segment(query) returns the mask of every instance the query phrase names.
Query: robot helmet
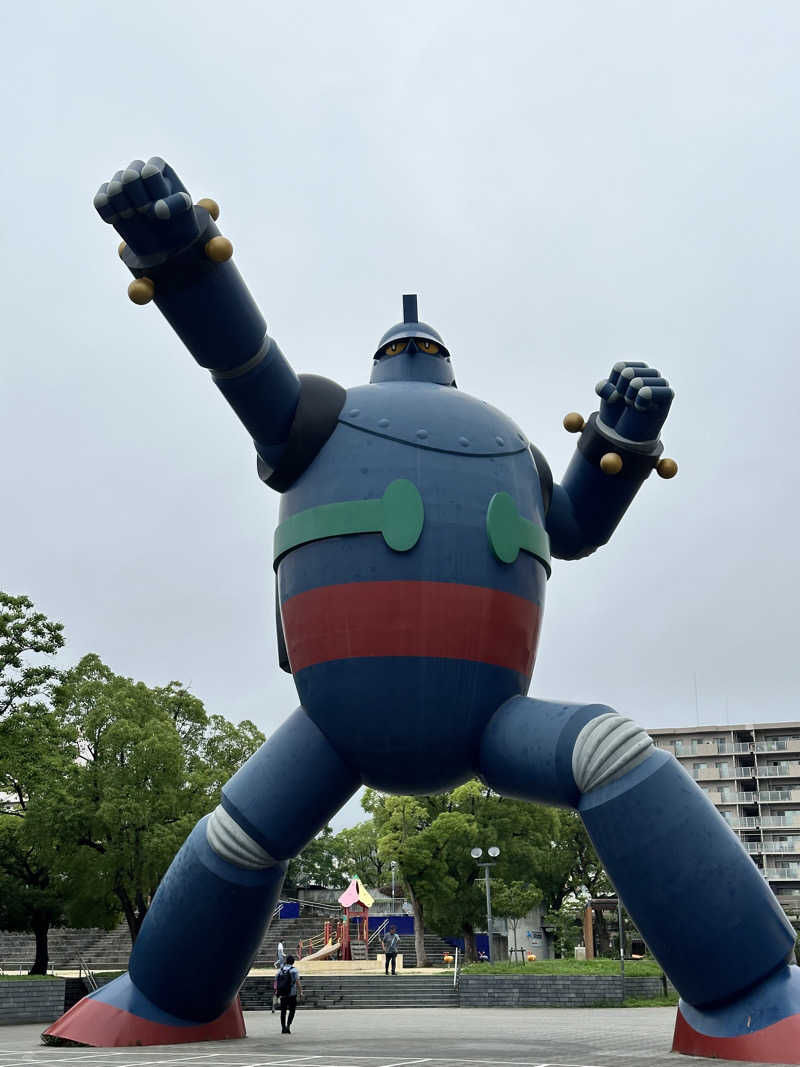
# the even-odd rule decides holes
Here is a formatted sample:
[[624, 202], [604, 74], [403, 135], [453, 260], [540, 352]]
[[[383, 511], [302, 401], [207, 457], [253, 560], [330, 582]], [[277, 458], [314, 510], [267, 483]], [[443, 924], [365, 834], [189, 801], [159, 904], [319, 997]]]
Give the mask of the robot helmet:
[[371, 382], [410, 380], [427, 381], [439, 384], [456, 386], [450, 363], [450, 354], [439, 333], [431, 326], [418, 320], [417, 294], [405, 294], [403, 298], [403, 321], [390, 328], [381, 338], [375, 353]]

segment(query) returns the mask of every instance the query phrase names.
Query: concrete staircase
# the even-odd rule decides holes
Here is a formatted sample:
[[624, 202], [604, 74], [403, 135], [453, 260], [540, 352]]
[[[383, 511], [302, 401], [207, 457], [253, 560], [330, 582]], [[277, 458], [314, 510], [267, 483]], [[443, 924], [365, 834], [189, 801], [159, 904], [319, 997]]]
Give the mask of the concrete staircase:
[[[92, 966], [101, 966], [106, 969], [126, 968], [131, 946], [127, 925], [123, 924], [110, 931], [94, 928], [81, 929], [55, 928], [50, 931], [48, 940], [49, 964], [56, 969], [78, 969], [81, 956]], [[33, 963], [35, 953], [35, 940], [33, 934], [0, 932], [0, 966], [7, 971], [18, 971], [21, 967], [24, 974]]]
[[[57, 970], [78, 969], [81, 956], [93, 970], [122, 970], [127, 969], [131, 946], [127, 925], [123, 923], [109, 931], [96, 928], [83, 929], [53, 928], [49, 935], [49, 965]], [[275, 960], [278, 941], [283, 941], [285, 953], [298, 956], [297, 943], [322, 934], [325, 919], [324, 912], [289, 920], [276, 919], [269, 928], [256, 954], [253, 968], [271, 968]], [[32, 934], [0, 932], [0, 967], [7, 971], [28, 971], [35, 957], [35, 940]], [[425, 944], [430, 965], [441, 966], [443, 954], [453, 951], [438, 935], [426, 933]], [[401, 935], [398, 951], [403, 954], [403, 969], [414, 968], [417, 964], [414, 935]], [[378, 939], [369, 944], [368, 959], [375, 959], [382, 950]], [[354, 950], [359, 952], [358, 942], [352, 942]], [[304, 947], [303, 956], [310, 952]]]
[[[358, 1008], [391, 1008], [458, 1007], [458, 992], [454, 989], [452, 975], [399, 975], [351, 976], [347, 975], [309, 976], [302, 978], [303, 997], [299, 1003], [301, 1008], [333, 1009]], [[250, 976], [245, 982], [241, 991], [242, 1006], [244, 1010], [269, 1010], [271, 1005], [272, 987], [271, 978]]]

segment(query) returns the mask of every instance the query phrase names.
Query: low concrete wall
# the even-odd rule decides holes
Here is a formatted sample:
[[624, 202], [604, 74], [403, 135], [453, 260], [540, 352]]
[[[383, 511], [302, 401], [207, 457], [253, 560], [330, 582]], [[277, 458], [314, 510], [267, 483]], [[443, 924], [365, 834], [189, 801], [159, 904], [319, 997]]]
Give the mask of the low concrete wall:
[[52, 1022], [63, 1013], [65, 1001], [65, 979], [52, 978], [50, 979], [32, 980], [0, 981], [0, 1025], [34, 1022]]
[[[615, 976], [547, 975], [482, 975], [466, 974], [459, 977], [459, 1007], [577, 1007], [597, 1005], [618, 1005], [621, 1000], [621, 979]], [[661, 996], [664, 992], [660, 977], [634, 977], [624, 979], [625, 999], [644, 999]]]

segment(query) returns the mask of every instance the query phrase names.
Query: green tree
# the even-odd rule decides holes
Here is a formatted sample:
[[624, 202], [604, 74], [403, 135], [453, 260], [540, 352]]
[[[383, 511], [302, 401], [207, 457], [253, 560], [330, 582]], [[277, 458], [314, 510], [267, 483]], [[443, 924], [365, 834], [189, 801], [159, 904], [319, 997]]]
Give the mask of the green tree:
[[514, 936], [514, 943], [518, 942], [517, 933], [519, 921], [542, 900], [542, 890], [537, 886], [529, 882], [517, 881], [509, 883], [497, 880], [492, 883], [491, 892], [492, 908], [493, 914], [506, 919], [511, 923]]
[[613, 889], [580, 817], [576, 812], [564, 809], [554, 809], [557, 825], [551, 851], [542, 857], [537, 880], [543, 892], [543, 904], [547, 911], [557, 912], [565, 901], [572, 897], [583, 900], [613, 893]]
[[497, 845], [501, 852], [492, 874], [503, 882], [524, 881], [535, 887], [537, 870], [550, 848], [558, 825], [552, 809], [497, 796], [478, 781], [470, 781], [446, 794], [420, 797], [385, 796], [368, 789], [362, 803], [375, 817], [381, 856], [397, 861], [404, 888], [414, 911], [418, 959], [425, 960], [423, 937], [426, 923], [443, 935], [463, 934], [467, 958], [475, 959], [475, 927], [483, 925], [485, 914], [483, 875], [470, 855], [471, 847]]
[[374, 820], [370, 819], [340, 831], [333, 840], [332, 846], [341, 880], [357, 876], [367, 885], [383, 888], [387, 878], [391, 883], [391, 874], [390, 863], [381, 857], [379, 850], [377, 828]]
[[69, 889], [64, 878], [52, 872], [50, 866], [39, 859], [36, 846], [26, 839], [24, 820], [0, 819], [0, 929], [16, 931], [33, 931], [35, 938], [35, 956], [29, 974], [46, 974], [49, 962], [48, 937], [50, 926], [63, 924]]
[[553, 945], [556, 958], [571, 958], [575, 947], [583, 940], [583, 928], [584, 904], [575, 900], [563, 902], [560, 908], [547, 914], [545, 918], [545, 924], [553, 933]]
[[35, 610], [29, 598], [0, 592], [0, 928], [33, 931], [37, 945], [31, 974], [45, 974], [48, 966], [48, 933], [51, 925], [62, 921], [67, 891], [64, 879], [51, 869], [30, 832], [26, 819], [32, 795], [62, 773], [67, 763], [67, 737], [50, 709], [51, 691], [59, 676], [56, 669], [41, 658], [54, 655], [63, 645], [62, 627]]
[[221, 784], [264, 738], [249, 721], [236, 727], [217, 716], [209, 720], [201, 702], [178, 683], [154, 689], [115, 674], [94, 654], [85, 656], [73, 670], [66, 672], [55, 694], [55, 709], [62, 725], [74, 738], [70, 766], [50, 788], [33, 797], [27, 816], [31, 830], [48, 845], [53, 862], [60, 863], [76, 887], [78, 907], [85, 914], [93, 901], [101, 908], [113, 897], [135, 940], [161, 877], [195, 821], [218, 802]]
[[32, 705], [47, 706], [51, 684], [57, 676], [57, 670], [49, 664], [28, 661], [30, 656], [54, 655], [64, 644], [62, 624], [51, 622], [42, 613], [35, 611], [31, 600], [25, 596], [13, 596], [0, 590], [0, 719], [16, 710], [23, 711]]
[[331, 827], [327, 824], [306, 846], [299, 855], [289, 862], [284, 887], [285, 895], [294, 895], [299, 888], [315, 886], [334, 887], [341, 883], [341, 875], [337, 866], [336, 852], [334, 846], [335, 838]]

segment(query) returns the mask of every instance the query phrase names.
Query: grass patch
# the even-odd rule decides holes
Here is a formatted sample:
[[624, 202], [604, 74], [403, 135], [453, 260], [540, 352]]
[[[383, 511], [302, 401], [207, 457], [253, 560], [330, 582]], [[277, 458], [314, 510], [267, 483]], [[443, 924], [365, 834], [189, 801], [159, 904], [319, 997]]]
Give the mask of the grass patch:
[[[459, 969], [466, 974], [498, 974], [502, 975], [535, 974], [570, 975], [596, 975], [617, 976], [621, 973], [619, 960], [613, 959], [578, 960], [574, 959], [562, 959], [560, 960], [539, 960], [525, 964], [515, 961], [505, 961], [494, 963], [483, 963], [469, 964]], [[659, 977], [662, 973], [660, 966], [653, 960], [625, 960], [625, 977]]]
[[623, 1006], [632, 1008], [645, 1007], [677, 1006], [678, 1002], [678, 993], [673, 993], [665, 997], [663, 996], [647, 999], [639, 999], [633, 998], [624, 1000]]
[[126, 972], [122, 970], [113, 970], [111, 971], [94, 971], [93, 973], [96, 978], [102, 978], [110, 980], [120, 976]]
[[26, 981], [49, 980], [54, 980], [57, 976], [51, 975], [6, 974], [0, 974], [0, 981]]

